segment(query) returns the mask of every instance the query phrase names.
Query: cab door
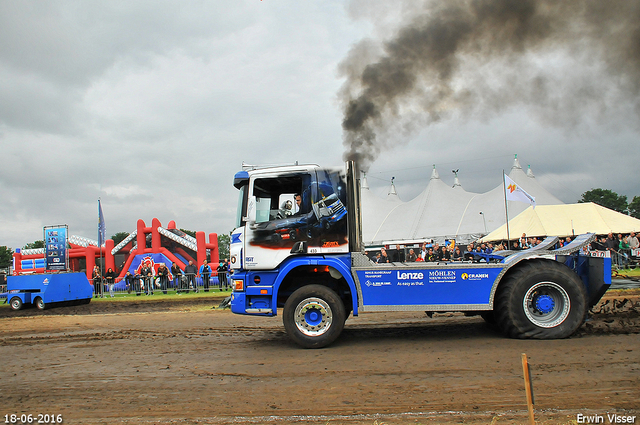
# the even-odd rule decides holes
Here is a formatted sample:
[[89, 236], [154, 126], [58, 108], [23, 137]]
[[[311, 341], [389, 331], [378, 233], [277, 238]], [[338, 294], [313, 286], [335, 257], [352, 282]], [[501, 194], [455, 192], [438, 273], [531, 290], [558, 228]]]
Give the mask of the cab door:
[[249, 270], [256, 269], [269, 270], [275, 268], [285, 259], [291, 255], [290, 250], [296, 242], [308, 239], [309, 230], [316, 220], [311, 204], [312, 195], [316, 190], [314, 171], [303, 172], [297, 171], [286, 173], [263, 173], [252, 176], [249, 185], [249, 192], [247, 208], [247, 219], [244, 235], [244, 253], [243, 264], [245, 269]]

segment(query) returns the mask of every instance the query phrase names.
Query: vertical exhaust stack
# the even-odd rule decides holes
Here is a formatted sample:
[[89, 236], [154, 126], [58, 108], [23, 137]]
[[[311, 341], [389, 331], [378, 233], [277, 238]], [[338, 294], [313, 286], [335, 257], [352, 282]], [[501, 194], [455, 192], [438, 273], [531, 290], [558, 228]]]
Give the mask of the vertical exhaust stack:
[[348, 217], [348, 226], [349, 248], [349, 252], [363, 252], [362, 235], [361, 205], [360, 192], [360, 171], [358, 165], [355, 161], [351, 160], [347, 162], [347, 197], [348, 207], [347, 211]]

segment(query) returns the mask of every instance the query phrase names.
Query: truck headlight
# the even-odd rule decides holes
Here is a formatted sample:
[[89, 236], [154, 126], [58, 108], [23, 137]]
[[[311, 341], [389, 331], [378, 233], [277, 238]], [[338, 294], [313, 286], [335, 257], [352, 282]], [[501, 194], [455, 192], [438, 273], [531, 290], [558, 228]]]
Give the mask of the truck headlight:
[[233, 279], [233, 286], [235, 291], [243, 291], [244, 289], [244, 281], [241, 279]]

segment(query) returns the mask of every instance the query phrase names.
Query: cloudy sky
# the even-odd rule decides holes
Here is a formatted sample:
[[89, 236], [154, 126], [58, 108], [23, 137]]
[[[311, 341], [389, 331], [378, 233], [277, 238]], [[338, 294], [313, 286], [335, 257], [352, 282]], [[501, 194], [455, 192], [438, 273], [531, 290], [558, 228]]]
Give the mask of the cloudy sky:
[[[382, 0], [324, 1], [288, 1], [282, 0], [53, 2], [8, 0], [0, 4], [0, 243], [15, 249], [42, 237], [42, 226], [68, 224], [71, 234], [97, 239], [97, 200], [101, 198], [108, 236], [121, 231], [133, 232], [140, 217], [148, 224], [156, 216], [163, 225], [174, 219], [180, 228], [219, 233], [232, 231], [237, 203], [232, 178], [243, 162], [252, 164], [306, 162], [338, 166], [345, 155], [343, 126], [345, 106], [364, 86], [353, 78], [369, 63], [383, 62], [404, 27], [439, 14], [431, 2], [386, 2]], [[455, 78], [447, 80], [456, 95], [440, 101], [436, 110], [417, 93], [431, 99], [430, 85], [444, 74], [418, 77], [418, 90], [393, 101], [376, 125], [378, 146], [367, 177], [374, 192], [384, 197], [393, 176], [401, 199], [410, 200], [425, 186], [435, 163], [445, 183], [453, 182], [452, 169], [459, 169], [461, 184], [469, 191], [484, 192], [500, 184], [500, 173], [510, 168], [516, 152], [523, 166], [530, 164], [539, 182], [564, 202], [575, 202], [584, 191], [601, 186], [630, 197], [640, 194], [640, 109], [637, 96], [638, 58], [606, 57], [589, 43], [588, 37], [572, 37], [570, 41], [518, 46], [518, 56], [464, 52], [455, 61]], [[564, 94], [539, 100], [539, 91]], [[638, 18], [632, 39], [639, 45]], [[474, 98], [473, 106], [461, 104], [462, 99]], [[417, 68], [430, 68], [430, 60]]]

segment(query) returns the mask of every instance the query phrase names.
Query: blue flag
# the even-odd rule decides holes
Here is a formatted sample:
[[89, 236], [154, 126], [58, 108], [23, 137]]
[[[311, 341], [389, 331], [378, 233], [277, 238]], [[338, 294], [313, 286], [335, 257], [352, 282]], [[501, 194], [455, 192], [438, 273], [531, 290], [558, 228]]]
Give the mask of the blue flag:
[[101, 206], [101, 201], [99, 200], [99, 211], [98, 232], [98, 246], [102, 246], [106, 239], [106, 228], [103, 214]]

